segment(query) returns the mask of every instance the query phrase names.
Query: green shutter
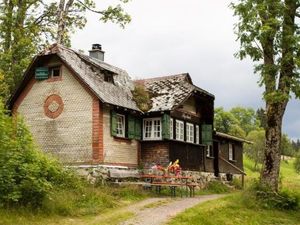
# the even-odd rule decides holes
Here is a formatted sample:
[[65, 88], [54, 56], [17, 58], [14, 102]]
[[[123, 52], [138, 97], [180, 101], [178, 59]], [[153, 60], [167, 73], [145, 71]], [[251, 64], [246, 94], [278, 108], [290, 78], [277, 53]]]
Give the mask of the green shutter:
[[142, 131], [141, 124], [141, 119], [139, 118], [135, 118], [135, 138], [136, 140], [140, 140], [141, 138]]
[[134, 139], [135, 137], [135, 117], [133, 117], [133, 116], [129, 114], [128, 117], [128, 138], [130, 139]]
[[212, 145], [212, 125], [208, 124], [203, 124], [202, 127], [202, 144], [208, 145]]
[[49, 75], [49, 71], [47, 67], [39, 67], [35, 69], [35, 79], [38, 80], [43, 80], [48, 79]]
[[116, 113], [115, 111], [111, 111], [111, 134], [112, 136], [116, 136], [117, 134], [117, 122]]
[[162, 135], [163, 139], [170, 139], [170, 115], [165, 113], [163, 116], [162, 123]]

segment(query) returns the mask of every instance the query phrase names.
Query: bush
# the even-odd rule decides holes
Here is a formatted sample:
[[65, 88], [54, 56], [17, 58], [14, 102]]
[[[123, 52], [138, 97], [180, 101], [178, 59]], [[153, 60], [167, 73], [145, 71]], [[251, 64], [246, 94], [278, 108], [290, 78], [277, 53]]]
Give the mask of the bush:
[[21, 119], [9, 117], [2, 103], [0, 103], [0, 194], [0, 205], [5, 206], [10, 206], [19, 205], [36, 207], [40, 207], [47, 195], [53, 187], [58, 186], [64, 187], [77, 185], [73, 181], [74, 176], [63, 168], [58, 162], [53, 159], [50, 159], [37, 149], [33, 142], [31, 135]]
[[271, 189], [266, 186], [261, 185], [257, 180], [252, 187], [252, 191], [254, 191], [256, 198], [258, 201], [264, 208], [273, 209], [273, 208], [283, 210], [295, 210], [299, 209], [299, 196], [293, 193], [286, 191], [273, 192]]
[[295, 159], [294, 163], [294, 167], [296, 171], [296, 172], [300, 174], [300, 154], [298, 154]]

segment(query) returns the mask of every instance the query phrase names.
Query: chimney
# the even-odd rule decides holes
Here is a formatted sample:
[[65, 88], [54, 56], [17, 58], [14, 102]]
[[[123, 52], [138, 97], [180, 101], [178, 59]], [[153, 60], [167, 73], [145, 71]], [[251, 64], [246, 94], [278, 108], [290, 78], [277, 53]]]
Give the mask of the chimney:
[[99, 44], [92, 44], [92, 50], [89, 50], [89, 56], [96, 59], [103, 61], [104, 61], [104, 53], [106, 52], [102, 51], [102, 46]]

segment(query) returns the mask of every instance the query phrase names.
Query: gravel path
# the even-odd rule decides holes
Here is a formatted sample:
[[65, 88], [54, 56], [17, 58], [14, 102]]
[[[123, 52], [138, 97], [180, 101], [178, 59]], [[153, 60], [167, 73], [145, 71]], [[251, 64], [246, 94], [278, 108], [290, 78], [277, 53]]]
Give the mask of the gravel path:
[[131, 219], [120, 224], [121, 225], [160, 225], [165, 223], [172, 217], [173, 217], [179, 213], [184, 211], [185, 209], [190, 208], [200, 203], [210, 200], [212, 200], [223, 197], [225, 195], [207, 195], [205, 196], [199, 196], [191, 198], [151, 198], [128, 207], [125, 211], [133, 212], [135, 215], [135, 217]]

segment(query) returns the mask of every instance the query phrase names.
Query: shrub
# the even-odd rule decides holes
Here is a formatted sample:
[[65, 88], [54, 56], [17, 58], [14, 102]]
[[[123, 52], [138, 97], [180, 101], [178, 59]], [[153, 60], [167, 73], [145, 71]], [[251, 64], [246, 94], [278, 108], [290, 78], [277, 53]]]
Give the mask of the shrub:
[[50, 159], [36, 148], [33, 141], [30, 133], [21, 119], [10, 117], [2, 104], [0, 102], [0, 194], [0, 205], [5, 206], [9, 206], [20, 205], [36, 207], [41, 206], [46, 196], [54, 186], [74, 186], [73, 177], [72, 173], [66, 171], [58, 162], [53, 159]]
[[299, 196], [293, 193], [286, 191], [281, 191], [277, 192], [271, 191], [271, 189], [261, 184], [257, 181], [256, 181], [252, 187], [252, 191], [254, 191], [256, 198], [258, 201], [264, 208], [273, 209], [273, 208], [283, 210], [297, 210], [299, 207]]

